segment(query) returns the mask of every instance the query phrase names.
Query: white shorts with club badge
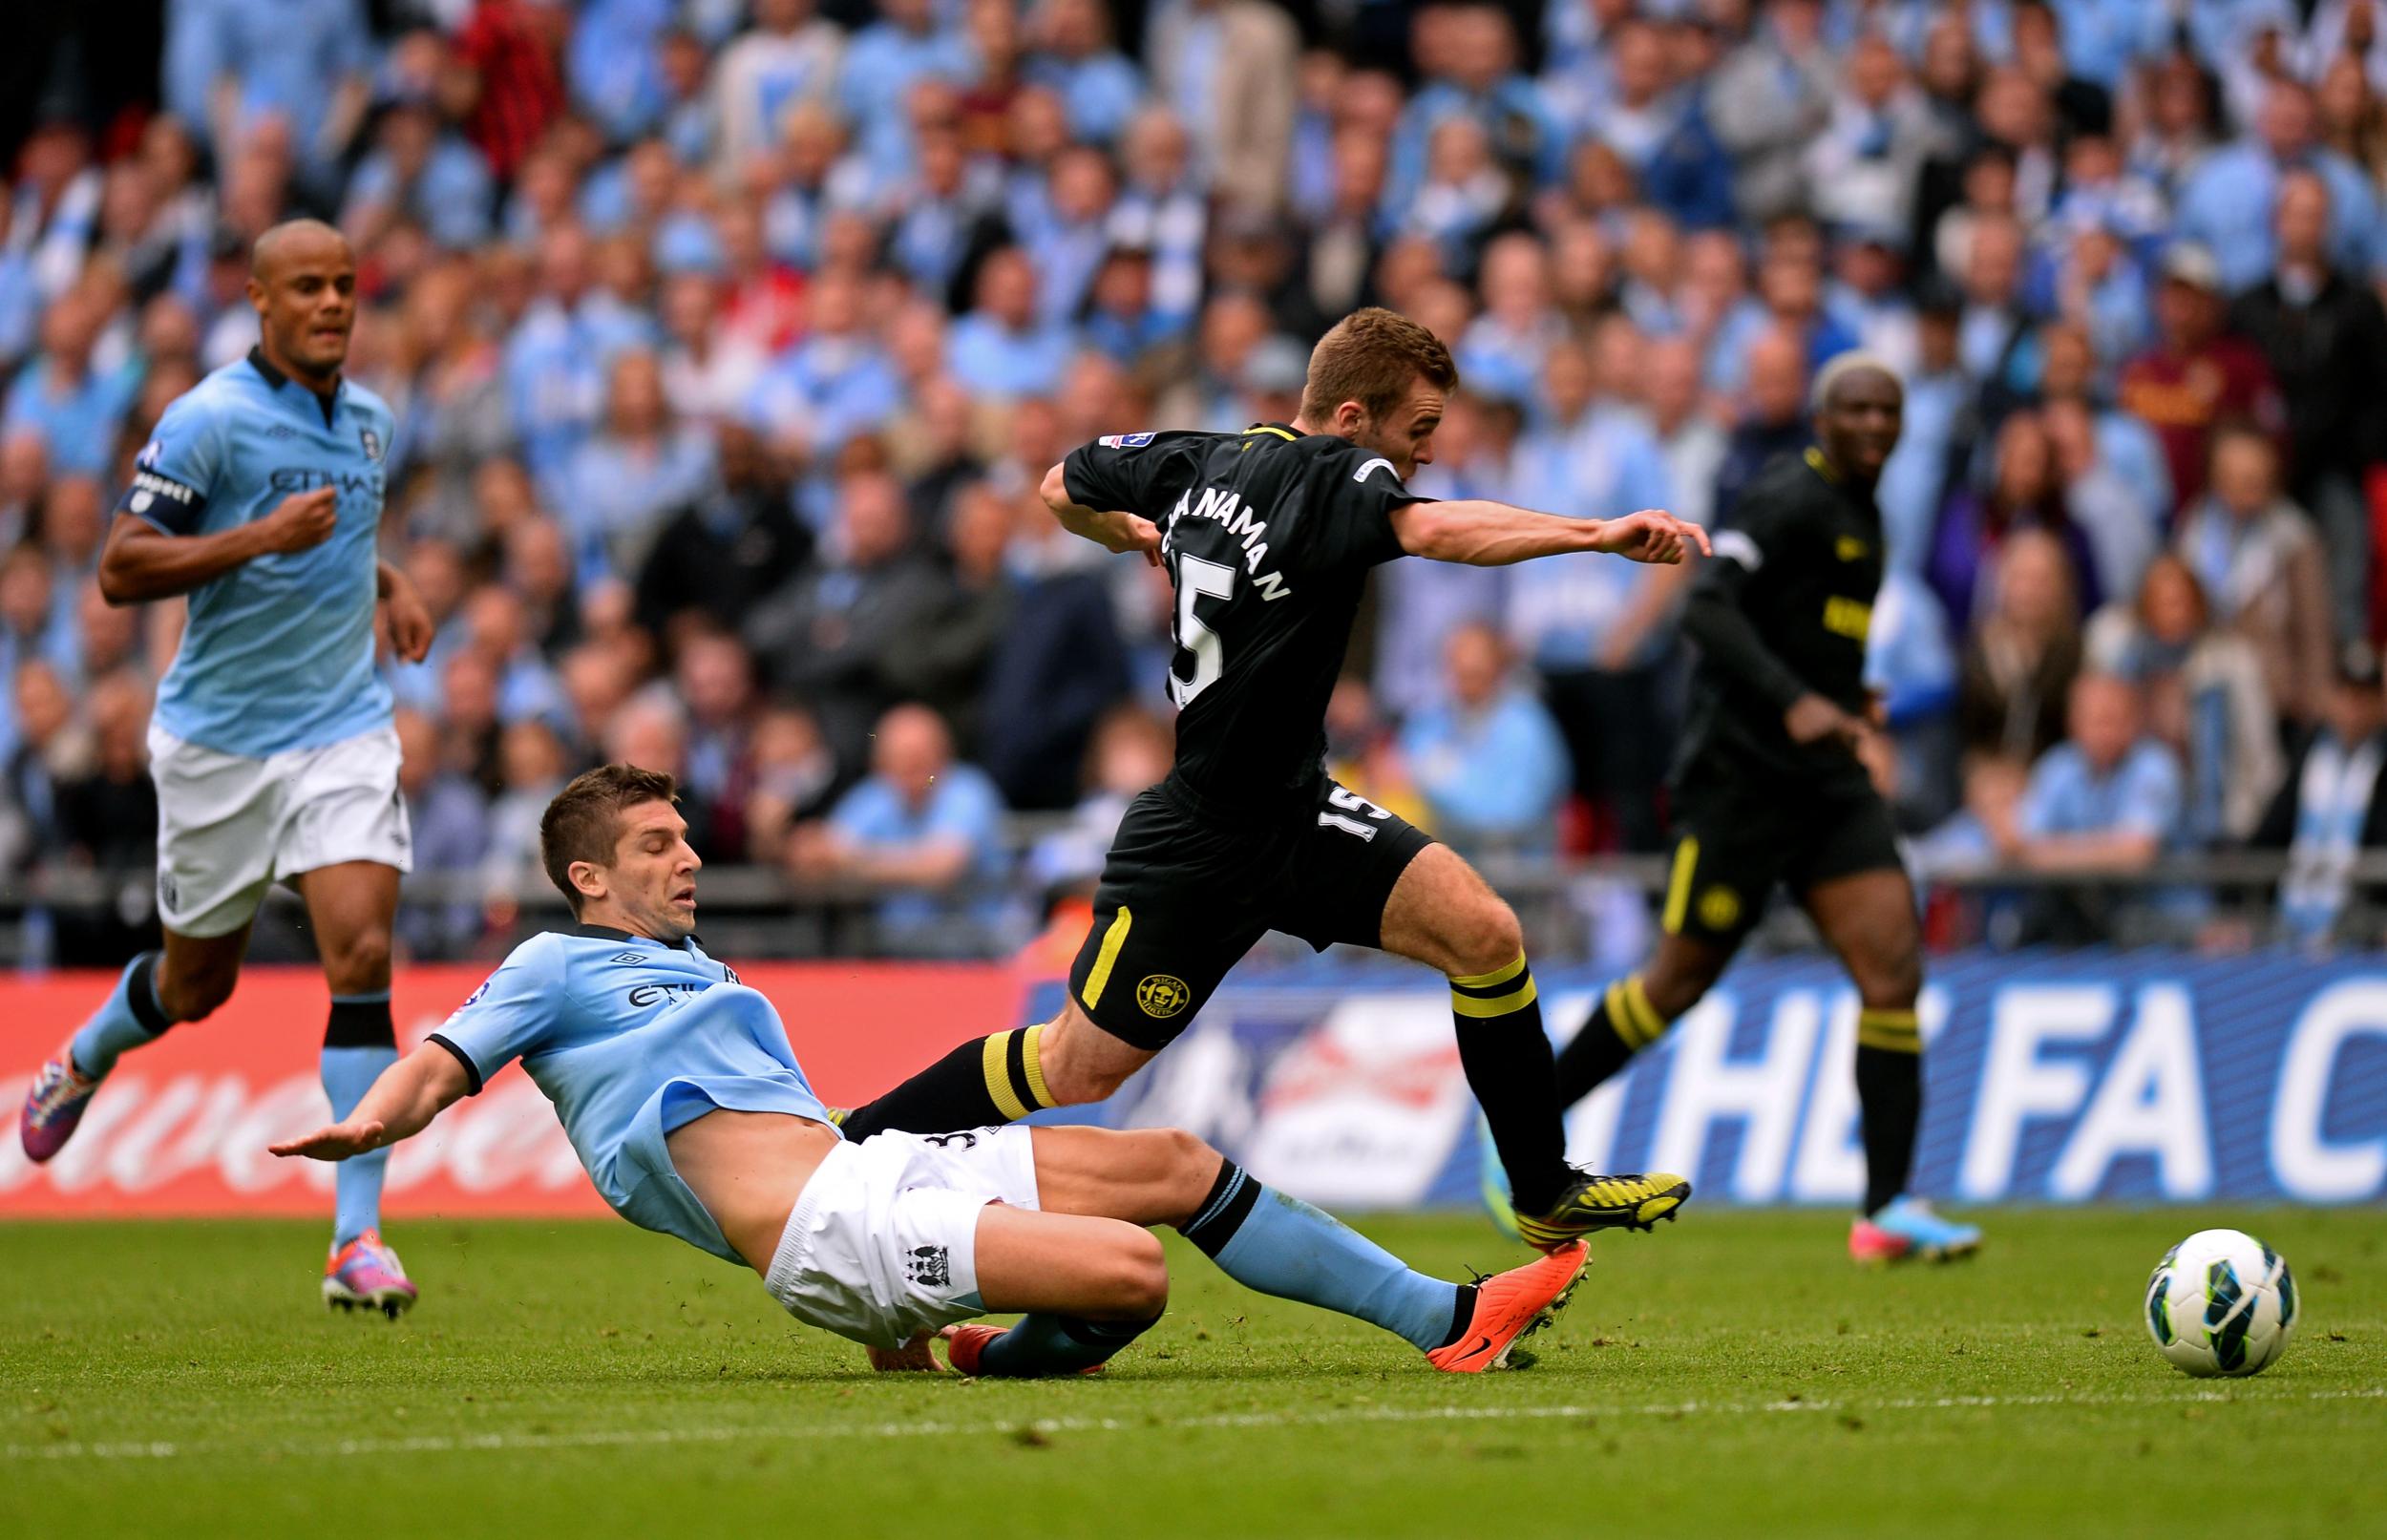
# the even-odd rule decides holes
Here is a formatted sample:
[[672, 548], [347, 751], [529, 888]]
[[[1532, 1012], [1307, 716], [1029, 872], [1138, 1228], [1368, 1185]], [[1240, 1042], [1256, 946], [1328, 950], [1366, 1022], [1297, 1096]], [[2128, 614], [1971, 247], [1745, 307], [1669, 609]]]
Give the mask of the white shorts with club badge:
[[252, 919], [268, 886], [327, 866], [362, 860], [411, 871], [411, 831], [398, 782], [400, 749], [394, 728], [387, 726], [328, 745], [289, 750], [260, 759], [235, 755], [180, 739], [152, 724], [148, 740], [159, 809], [158, 884], [159, 918], [167, 930], [201, 939], [234, 933]]
[[824, 1159], [803, 1188], [765, 1278], [771, 1295], [795, 1318], [870, 1346], [893, 1350], [917, 1334], [984, 1313], [975, 1263], [975, 1231], [982, 1210], [996, 1201], [1030, 1211], [1039, 1207], [1032, 1137], [1028, 1128], [1015, 1126], [934, 1135], [889, 1132], [839, 1145]]

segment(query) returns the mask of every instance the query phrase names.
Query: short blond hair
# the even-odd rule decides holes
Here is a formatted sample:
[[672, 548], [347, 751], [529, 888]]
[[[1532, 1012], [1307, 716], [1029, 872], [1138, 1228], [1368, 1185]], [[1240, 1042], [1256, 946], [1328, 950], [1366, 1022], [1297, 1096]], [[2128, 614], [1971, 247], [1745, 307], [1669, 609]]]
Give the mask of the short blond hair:
[[1322, 426], [1344, 401], [1356, 402], [1371, 418], [1382, 418], [1398, 408], [1420, 378], [1447, 394], [1458, 386], [1458, 369], [1447, 346], [1426, 327], [1387, 308], [1367, 306], [1344, 318], [1323, 335], [1311, 353], [1300, 406], [1301, 416], [1313, 426]]

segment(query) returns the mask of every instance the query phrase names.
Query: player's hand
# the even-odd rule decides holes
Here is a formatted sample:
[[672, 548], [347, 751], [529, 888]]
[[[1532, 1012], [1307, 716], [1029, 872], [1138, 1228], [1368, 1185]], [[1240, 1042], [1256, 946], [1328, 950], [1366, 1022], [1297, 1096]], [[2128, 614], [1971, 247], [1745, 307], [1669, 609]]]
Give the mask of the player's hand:
[[337, 524], [337, 495], [333, 488], [327, 486], [288, 496], [258, 524], [267, 554], [291, 554], [315, 548], [330, 538]]
[[890, 1350], [868, 1347], [866, 1351], [871, 1367], [878, 1373], [941, 1373], [945, 1370], [933, 1355], [929, 1345], [935, 1334], [924, 1331], [916, 1334], [900, 1348]]
[[433, 639], [435, 627], [429, 611], [411, 583], [400, 578], [393, 583], [390, 592], [381, 601], [388, 624], [391, 644], [398, 657], [409, 664], [424, 662]]
[[1839, 741], [1852, 751], [1860, 750], [1868, 729], [1864, 723], [1820, 694], [1810, 693], [1799, 697], [1784, 714], [1785, 729], [1795, 744], [1810, 745], [1828, 740]]
[[386, 1126], [376, 1119], [327, 1125], [299, 1139], [268, 1147], [271, 1153], [284, 1158], [300, 1156], [326, 1161], [339, 1161], [375, 1150]]
[[1161, 532], [1154, 522], [1135, 515], [1120, 513], [1108, 525], [1102, 543], [1114, 554], [1142, 553], [1151, 566], [1160, 565]]
[[1624, 517], [1601, 521], [1596, 549], [1636, 561], [1654, 564], [1679, 564], [1693, 548], [1704, 555], [1711, 552], [1706, 535], [1700, 527], [1661, 510], [1641, 510]]

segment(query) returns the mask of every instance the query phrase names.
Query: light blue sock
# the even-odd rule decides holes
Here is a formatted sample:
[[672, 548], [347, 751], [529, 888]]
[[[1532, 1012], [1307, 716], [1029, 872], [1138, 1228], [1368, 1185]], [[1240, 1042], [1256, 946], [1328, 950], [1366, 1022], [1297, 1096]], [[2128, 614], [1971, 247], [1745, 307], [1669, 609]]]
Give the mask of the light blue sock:
[[70, 1053], [78, 1071], [93, 1079], [105, 1078], [122, 1052], [151, 1043], [171, 1025], [157, 1000], [154, 970], [160, 954], [151, 951], [136, 958], [125, 969], [106, 1001], [73, 1037]]
[[1097, 1321], [1048, 1314], [1030, 1314], [985, 1345], [980, 1362], [980, 1374], [991, 1377], [1044, 1377], [1071, 1374], [1107, 1361], [1157, 1321]]
[[[353, 1044], [360, 1038], [379, 1037], [383, 1041], [358, 1045], [333, 1045], [328, 1041], [320, 1055], [320, 1074], [335, 1122], [347, 1118], [356, 1108], [378, 1076], [398, 1059], [389, 1023], [389, 996], [384, 990], [372, 995], [334, 996], [328, 1035]], [[379, 1206], [389, 1156], [387, 1148], [337, 1163], [334, 1249], [379, 1226]]]
[[1226, 1161], [1202, 1211], [1179, 1230], [1233, 1278], [1257, 1292], [1299, 1300], [1375, 1323], [1427, 1352], [1450, 1340], [1456, 1329], [1461, 1286], [1417, 1274], [1389, 1253], [1315, 1207], [1259, 1184], [1233, 1163]]

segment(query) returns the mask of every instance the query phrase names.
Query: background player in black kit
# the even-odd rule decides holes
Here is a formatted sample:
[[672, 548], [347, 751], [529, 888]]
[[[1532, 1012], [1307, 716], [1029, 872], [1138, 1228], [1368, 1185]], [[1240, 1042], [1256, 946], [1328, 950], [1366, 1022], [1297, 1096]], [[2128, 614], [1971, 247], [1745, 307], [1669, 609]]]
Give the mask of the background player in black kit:
[[1046, 475], [1043, 496], [1067, 528], [1118, 553], [1139, 552], [1167, 568], [1176, 593], [1172, 695], [1180, 707], [1173, 771], [1131, 805], [1115, 836], [1095, 899], [1095, 921], [1071, 971], [1069, 1006], [1053, 1022], [973, 1043], [848, 1119], [849, 1133], [967, 1128], [1106, 1097], [1181, 1031], [1229, 970], [1267, 930], [1383, 949], [1430, 964], [1449, 977], [1462, 1062], [1513, 1184], [1523, 1236], [1545, 1250], [1594, 1228], [1648, 1225], [1676, 1213], [1690, 1188], [1673, 1174], [1595, 1176], [1567, 1168], [1553, 1065], [1515, 915], [1460, 856], [1325, 776], [1322, 722], [1369, 568], [1407, 554], [1481, 566], [1595, 551], [1670, 564], [1705, 539], [1697, 528], [1652, 510], [1611, 520], [1567, 518], [1488, 501], [1433, 502], [1406, 492], [1404, 479], [1425, 461], [1457, 371], [1446, 348], [1423, 327], [1384, 309], [1362, 309], [1335, 326], [1316, 347], [1295, 423], [1256, 425], [1240, 433], [1135, 432], [1083, 445]]
[[1700, 1001], [1723, 971], [1779, 883], [1786, 884], [1848, 970], [1859, 995], [1856, 1065], [1869, 1176], [1864, 1211], [1851, 1229], [1850, 1252], [1860, 1262], [1961, 1255], [1978, 1247], [1978, 1230], [1948, 1221], [1905, 1193], [1920, 1108], [1920, 934], [1915, 898], [1897, 851], [1891, 816], [1859, 757], [1873, 725], [1863, 675], [1869, 621], [1883, 571], [1882, 528], [1873, 489], [1901, 431], [1903, 388], [1889, 368], [1862, 354], [1842, 354], [1818, 373], [1813, 401], [1818, 448], [1778, 462], [1747, 490], [1694, 588], [1682, 626], [1700, 651], [1687, 729], [1676, 770], [1674, 813], [1678, 836], [1662, 917], [1663, 939], [1648, 969], [1611, 985], [1592, 1018], [1559, 1057], [1561, 1097], [1570, 1106], [1615, 1073]]

